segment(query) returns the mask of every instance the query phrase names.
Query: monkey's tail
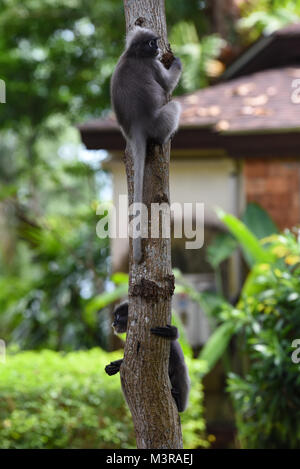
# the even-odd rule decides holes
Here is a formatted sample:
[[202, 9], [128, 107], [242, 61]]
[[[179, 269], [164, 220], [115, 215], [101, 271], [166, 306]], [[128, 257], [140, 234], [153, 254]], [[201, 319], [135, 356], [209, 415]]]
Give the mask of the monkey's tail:
[[[134, 139], [131, 140], [133, 157], [134, 167], [134, 203], [143, 203], [143, 193], [144, 173], [146, 153], [146, 140], [145, 136], [141, 133], [136, 132]], [[140, 231], [139, 236], [133, 238], [133, 259], [135, 263], [139, 264], [142, 259], [142, 249], [141, 242], [142, 226], [143, 222], [142, 220], [143, 212], [140, 212], [140, 219], [141, 220], [140, 227]]]

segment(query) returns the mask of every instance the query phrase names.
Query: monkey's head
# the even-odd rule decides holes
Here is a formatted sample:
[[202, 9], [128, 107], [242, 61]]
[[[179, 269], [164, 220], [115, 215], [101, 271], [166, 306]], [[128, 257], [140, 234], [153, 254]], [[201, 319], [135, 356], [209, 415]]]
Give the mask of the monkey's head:
[[128, 311], [128, 301], [126, 301], [122, 303], [114, 310], [114, 321], [112, 325], [116, 333], [123, 333], [127, 331]]
[[157, 42], [160, 37], [152, 31], [146, 28], [136, 27], [128, 33], [126, 40], [126, 45], [127, 55], [130, 56], [140, 58], [153, 58], [159, 55], [160, 51]]

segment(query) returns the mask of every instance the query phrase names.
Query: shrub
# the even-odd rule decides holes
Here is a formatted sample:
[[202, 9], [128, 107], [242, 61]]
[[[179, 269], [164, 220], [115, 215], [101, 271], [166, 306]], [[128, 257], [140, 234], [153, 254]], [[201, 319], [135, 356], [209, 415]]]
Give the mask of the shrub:
[[300, 399], [299, 392], [300, 380], [299, 365], [292, 362], [292, 342], [300, 337], [300, 245], [298, 239], [290, 231], [284, 234], [271, 236], [261, 241], [265, 254], [265, 260], [254, 264], [244, 285], [239, 303], [236, 308], [224, 307], [220, 316], [227, 322], [234, 324], [241, 344], [241, 352], [245, 357], [243, 377], [233, 373], [229, 374], [228, 388], [233, 398], [237, 417], [238, 435], [243, 448], [263, 448], [267, 449], [288, 448], [299, 448], [300, 432]]
[[[130, 414], [121, 392], [119, 376], [108, 377], [104, 372], [105, 365], [111, 361], [120, 358], [121, 352], [108, 354], [99, 349], [64, 354], [47, 350], [36, 352], [23, 352], [8, 356], [5, 364], [0, 364], [0, 448], [36, 448], [43, 449], [66, 448], [135, 448], [135, 438]], [[205, 446], [207, 442], [202, 437], [205, 425], [202, 415], [202, 390], [199, 375], [201, 368], [199, 361], [188, 359], [193, 383], [190, 410], [182, 415], [186, 447]]]
[[241, 247], [250, 270], [249, 274], [243, 286], [238, 304], [234, 306], [228, 303], [224, 298], [216, 297], [214, 302], [208, 295], [192, 293], [207, 312], [216, 316], [219, 325], [201, 351], [200, 358], [207, 362], [207, 369], [211, 370], [217, 361], [225, 353], [232, 336], [235, 335], [233, 346], [237, 345], [239, 352], [239, 361], [229, 363], [231, 369], [239, 372], [228, 374], [228, 389], [233, 399], [236, 415], [238, 438], [243, 448], [290, 448], [300, 448], [300, 397], [299, 392], [300, 380], [299, 365], [292, 360], [292, 354], [297, 361], [299, 353], [296, 349], [300, 336], [300, 239], [298, 230], [295, 235], [290, 231], [269, 235], [272, 225], [260, 208], [252, 207], [247, 220], [252, 225], [252, 229], [233, 216], [220, 211], [219, 216]]

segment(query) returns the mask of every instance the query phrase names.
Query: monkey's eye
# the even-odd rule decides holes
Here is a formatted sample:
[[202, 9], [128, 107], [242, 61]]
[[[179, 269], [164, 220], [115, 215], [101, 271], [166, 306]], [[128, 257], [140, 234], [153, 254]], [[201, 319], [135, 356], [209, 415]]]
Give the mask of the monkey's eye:
[[157, 47], [156, 40], [150, 40], [149, 43], [148, 43], [151, 48]]

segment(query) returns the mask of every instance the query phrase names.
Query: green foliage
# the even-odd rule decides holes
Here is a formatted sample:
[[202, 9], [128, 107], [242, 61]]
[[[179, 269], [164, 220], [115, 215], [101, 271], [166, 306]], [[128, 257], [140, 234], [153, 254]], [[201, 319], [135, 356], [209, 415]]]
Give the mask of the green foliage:
[[[24, 352], [13, 355], [8, 354], [6, 364], [0, 364], [0, 448], [34, 449], [79, 448], [131, 448], [136, 447], [131, 417], [120, 388], [120, 380], [118, 375], [110, 377], [105, 374], [104, 367], [111, 361], [120, 358], [120, 353], [109, 354], [97, 349], [87, 351], [75, 352], [64, 354], [46, 350], [38, 352]], [[200, 380], [203, 367], [201, 362], [187, 358], [192, 384], [190, 407], [182, 416], [185, 448], [206, 447], [208, 444], [204, 437], [205, 426], [202, 413], [203, 392]]]
[[205, 432], [206, 428], [204, 416], [203, 417], [204, 409], [203, 405], [204, 395], [203, 388], [201, 380], [206, 370], [206, 364], [198, 359], [193, 359], [187, 355], [183, 347], [186, 363], [188, 367], [191, 380], [191, 387], [189, 399], [189, 405], [187, 410], [181, 414], [181, 420], [183, 439], [183, 445], [185, 449], [209, 448], [209, 443], [206, 437]]
[[[40, 348], [67, 349], [87, 348], [99, 344], [105, 346], [108, 326], [106, 305], [125, 293], [124, 284], [100, 296], [109, 285], [108, 241], [102, 242], [95, 236], [95, 201], [99, 199], [107, 177], [101, 167], [99, 154], [94, 151], [92, 163], [84, 162], [77, 132], [70, 125], [104, 114], [110, 108], [109, 83], [113, 68], [123, 48], [125, 28], [123, 5], [119, 0], [104, 0], [96, 3], [91, 0], [49, 0], [44, 2], [13, 0], [0, 0], [0, 65], [1, 77], [7, 84], [7, 103], [1, 106], [0, 171], [0, 223], [1, 227], [0, 280], [0, 320], [1, 338], [16, 342], [24, 349]], [[188, 50], [182, 59], [196, 68], [180, 90], [185, 91], [206, 82], [206, 61], [215, 55], [219, 39], [206, 36], [210, 31], [210, 20], [206, 17], [203, 4], [167, 0], [166, 5], [169, 26], [182, 47], [185, 43], [184, 34], [190, 30], [192, 56]], [[195, 63], [193, 57], [194, 45], [199, 52], [199, 61]]]
[[234, 251], [237, 247], [237, 243], [235, 239], [230, 234], [226, 233], [221, 233], [216, 235], [214, 239], [207, 248], [207, 259], [211, 266], [215, 269], [219, 267], [221, 263], [229, 257]]
[[[230, 373], [228, 383], [228, 390], [232, 395], [237, 415], [238, 434], [243, 448], [299, 448], [300, 427], [299, 422], [300, 400], [298, 390], [300, 382], [299, 367], [291, 361], [292, 341], [300, 337], [300, 244], [297, 236], [288, 231], [283, 234], [274, 234], [260, 240], [240, 221], [221, 212], [221, 217], [232, 233], [239, 240], [245, 251], [252, 259], [252, 268], [243, 287], [237, 307], [223, 304], [219, 314], [219, 319], [224, 322], [216, 331], [205, 346], [207, 357], [202, 356], [210, 362], [222, 354], [222, 326], [236, 332], [243, 347], [242, 353], [247, 358], [243, 377]], [[262, 213], [257, 209], [258, 220], [262, 218]], [[215, 340], [217, 345], [213, 347]]]
[[206, 9], [208, 5], [209, 0], [204, 0], [200, 2], [183, 2], [180, 0], [165, 0], [166, 14], [167, 20], [167, 24], [171, 26], [178, 24], [180, 22], [192, 22], [194, 23], [200, 37], [202, 37], [210, 33], [211, 27], [210, 23], [211, 19], [206, 13]]
[[[112, 70], [123, 47], [124, 27], [123, 4], [118, 0], [60, 0], [34, 1], [0, 0], [0, 69], [7, 86], [7, 104], [1, 105], [0, 172], [0, 223], [1, 227], [0, 280], [0, 320], [1, 338], [17, 343], [24, 348], [79, 349], [105, 343], [109, 325], [105, 307], [127, 291], [128, 278], [118, 274], [112, 280], [116, 286], [112, 291], [109, 281], [108, 243], [95, 237], [95, 203], [106, 180], [97, 155], [92, 165], [80, 161], [79, 140], [69, 125], [101, 114], [109, 108], [109, 81]], [[32, 352], [11, 357], [0, 376], [0, 444], [13, 447], [99, 447], [108, 444], [130, 448], [133, 442], [129, 418], [122, 401], [118, 376], [104, 381], [97, 373], [112, 358], [94, 351], [62, 356], [46, 350], [38, 355]], [[289, 323], [297, 326], [296, 313], [299, 309], [297, 280], [299, 248], [292, 236], [279, 236], [266, 245], [258, 240], [276, 230], [254, 206], [244, 218], [244, 225], [224, 214], [224, 221], [241, 245], [252, 269], [243, 290], [245, 305], [254, 300], [255, 308], [250, 314], [274, 319], [279, 315], [278, 324], [270, 322], [270, 327], [283, 334]], [[174, 49], [183, 59], [184, 71], [179, 94], [207, 85], [209, 65], [217, 58], [224, 43], [212, 31], [213, 12], [208, 14], [209, 2], [182, 2], [166, 0], [170, 40]], [[245, 307], [232, 308], [221, 295], [198, 292], [181, 280], [175, 291], [188, 293], [209, 314], [227, 321], [226, 326], [219, 326], [205, 352], [210, 368], [227, 345], [232, 323], [242, 335], [265, 329], [258, 320], [249, 325]], [[250, 40], [256, 39], [261, 32], [269, 32], [300, 16], [300, 1], [258, 0], [245, 3], [240, 31]], [[198, 362], [188, 359], [193, 382], [190, 408], [182, 417], [187, 447], [203, 446], [202, 391], [199, 382]], [[283, 412], [286, 401], [293, 409], [294, 401], [288, 397], [279, 407], [281, 414], [275, 414], [276, 432], [272, 427], [268, 409], [259, 407], [264, 436], [286, 442], [279, 420], [290, 419], [285, 426], [292, 445], [296, 442], [290, 435], [291, 411]], [[268, 360], [284, 360], [281, 354], [275, 356], [285, 340], [277, 346], [271, 330], [269, 337], [259, 336], [260, 342], [247, 345], [255, 355], [255, 360], [264, 353]], [[216, 269], [234, 248], [233, 237], [216, 240], [209, 252], [210, 260]], [[233, 392], [238, 401], [237, 384], [256, 399], [262, 382], [261, 375], [249, 393], [249, 381], [230, 381]], [[289, 378], [294, 386], [294, 377], [284, 369], [282, 380], [289, 393]], [[242, 426], [249, 416], [241, 404], [238, 416]], [[268, 266], [270, 278], [263, 280], [262, 265]], [[99, 400], [108, 403], [109, 409], [99, 407]], [[271, 365], [264, 372], [272, 378]], [[97, 410], [103, 417], [95, 420]], [[247, 445], [249, 431], [244, 430]], [[84, 370], [89, 371], [92, 379], [85, 375]]]
[[118, 379], [110, 379], [104, 372], [105, 365], [111, 360], [117, 358], [117, 354], [109, 355], [96, 348], [86, 352], [75, 352], [64, 355], [48, 350], [37, 352], [24, 352], [8, 357], [5, 365], [1, 365], [0, 384], [0, 448], [52, 448], [115, 448], [134, 447], [134, 435], [129, 412], [124, 404]]
[[217, 291], [221, 296], [223, 293], [222, 277], [221, 270], [221, 266], [222, 262], [228, 259], [233, 253], [237, 247], [237, 241], [228, 233], [218, 233], [214, 239], [207, 248], [206, 254], [206, 258], [209, 263], [215, 271], [215, 275], [216, 287]]
[[203, 388], [201, 381], [207, 370], [207, 365], [204, 360], [194, 359], [192, 357], [191, 347], [187, 341], [183, 325], [178, 316], [172, 314], [172, 323], [178, 328], [180, 337], [179, 341], [188, 367], [191, 380], [191, 388], [189, 398], [189, 405], [187, 410], [181, 414], [181, 421], [182, 427], [184, 448], [190, 449], [199, 448], [209, 448], [209, 443], [205, 436], [205, 432], [206, 428], [203, 416], [204, 409], [203, 404], [204, 395]]
[[278, 233], [278, 229], [277, 227], [269, 215], [259, 204], [255, 203], [248, 203], [245, 211], [241, 218], [243, 222], [252, 233], [259, 239], [261, 239], [273, 234]]
[[239, 23], [240, 30], [244, 33], [247, 33], [248, 41], [254, 41], [262, 34], [270, 34], [280, 28], [290, 23], [294, 23], [299, 21], [300, 13], [300, 0], [255, 0], [250, 2], [245, 2], [245, 5], [242, 10], [242, 18]]
[[102, 288], [107, 275], [108, 242], [97, 238], [90, 226], [96, 226], [96, 217], [92, 207], [82, 212], [80, 218], [72, 219], [65, 217], [49, 217], [39, 226], [32, 226], [25, 224], [19, 227], [22, 233], [23, 242], [18, 243], [17, 265], [12, 265], [9, 276], [5, 270], [0, 278], [1, 338], [14, 342], [24, 349], [45, 347], [56, 349], [74, 349], [91, 347], [100, 343], [105, 344], [105, 338], [99, 329], [99, 321], [105, 317], [100, 317], [97, 310], [97, 320], [92, 324], [84, 314], [85, 303]]
[[98, 311], [112, 304], [128, 294], [128, 282], [127, 284], [116, 287], [113, 291], [109, 292], [105, 292], [96, 296], [89, 301], [85, 307], [84, 316], [90, 325], [96, 325], [97, 323]]
[[90, 347], [106, 341], [107, 317], [95, 313], [93, 322], [84, 313], [85, 302], [102, 291], [108, 276], [108, 240], [102, 241], [96, 237], [95, 228], [97, 222], [95, 201], [104, 185], [105, 175], [100, 166], [97, 153], [92, 164], [84, 162], [77, 131], [70, 125], [98, 114], [109, 107], [109, 84], [111, 72], [123, 45], [124, 19], [122, 3], [117, 0], [99, 2], [76, 0], [49, 0], [45, 2], [12, 0], [0, 0], [0, 63], [1, 77], [7, 84], [7, 103], [1, 106], [0, 171], [0, 215], [1, 235], [0, 278], [0, 321], [1, 337], [9, 341], [14, 341], [24, 348], [36, 348], [73, 349]]
[[234, 325], [230, 322], [223, 324], [216, 328], [203, 348], [200, 353], [199, 359], [205, 361], [207, 366], [206, 373], [210, 372], [214, 367], [218, 360], [222, 357], [226, 350], [231, 339], [235, 329]]
[[243, 250], [245, 257], [249, 264], [251, 266], [258, 262], [266, 262], [271, 261], [273, 257], [272, 253], [268, 252], [263, 248], [254, 234], [249, 230], [245, 224], [232, 215], [227, 213], [220, 209], [218, 209], [217, 212], [220, 219], [227, 227], [230, 231], [233, 236], [238, 240]]
[[175, 54], [179, 56], [183, 63], [183, 72], [180, 86], [175, 93], [179, 94], [184, 91], [187, 92], [202, 88], [208, 85], [208, 67], [211, 61], [219, 56], [221, 49], [225, 42], [216, 35], [210, 35], [200, 39], [195, 26], [193, 22], [182, 22], [176, 24], [172, 29], [169, 39]]
[[276, 255], [276, 260], [271, 263], [258, 264], [252, 271], [245, 285], [237, 309], [229, 313], [228, 319], [234, 321], [245, 339], [245, 350], [251, 362], [244, 378], [231, 374], [228, 383], [228, 388], [233, 398], [237, 414], [237, 422], [240, 439], [243, 447], [252, 448], [299, 448], [300, 428], [299, 422], [300, 408], [299, 387], [300, 383], [299, 366], [293, 363], [291, 357], [293, 340], [300, 337], [300, 246], [296, 237], [291, 232], [284, 235], [274, 235], [267, 240], [269, 252]]
[[[243, 287], [238, 305], [234, 307], [225, 301], [218, 301], [212, 310], [208, 307], [207, 311], [215, 315], [221, 323], [214, 332], [199, 355], [207, 364], [207, 371], [211, 370], [217, 360], [223, 356], [231, 338], [235, 333], [243, 365], [243, 375], [229, 373], [228, 388], [235, 406], [239, 439], [243, 448], [299, 448], [300, 428], [299, 424], [300, 410], [300, 401], [298, 389], [300, 384], [299, 365], [292, 362], [291, 356], [293, 351], [292, 342], [300, 337], [300, 245], [298, 236], [288, 231], [283, 234], [275, 233], [260, 240], [239, 220], [222, 212], [221, 217], [231, 232], [243, 246], [244, 252], [252, 255], [252, 268]], [[273, 226], [260, 208], [253, 206], [244, 218], [248, 225], [255, 227], [256, 223], [263, 223], [256, 231], [256, 235], [269, 234]], [[190, 287], [191, 297], [200, 299], [203, 294], [199, 294]]]
[[55, 113], [70, 113], [78, 119], [78, 112], [90, 112], [108, 105], [109, 101], [108, 85], [114, 61], [121, 50], [122, 45], [119, 40], [124, 28], [122, 3], [117, 0], [95, 3], [89, 0], [60, 1], [54, 0], [43, 2], [22, 2], [18, 0], [2, 0], [0, 4], [1, 8], [0, 27], [2, 33], [0, 43], [0, 63], [1, 77], [8, 85], [8, 99], [0, 118], [1, 128], [4, 124], [10, 128], [30, 124], [36, 131], [47, 117]]
[[231, 256], [238, 246], [238, 240], [242, 245], [244, 255], [247, 262], [251, 266], [258, 254], [263, 255], [261, 248], [253, 236], [253, 235], [259, 239], [263, 238], [274, 233], [278, 233], [278, 229], [266, 211], [256, 203], [248, 203], [244, 213], [241, 218], [242, 223], [219, 209], [217, 209], [220, 219], [225, 223], [232, 233], [229, 232], [217, 234], [214, 239], [207, 248], [206, 259], [215, 271], [216, 284], [218, 293], [222, 296], [223, 292], [221, 270], [221, 264]]
[[[207, 292], [198, 292], [188, 281], [184, 280], [179, 272], [175, 272], [176, 282], [177, 280], [175, 293], [184, 293], [189, 296], [191, 300], [195, 301], [204, 311], [207, 316], [218, 320], [218, 323], [220, 323], [220, 311], [226, 311], [231, 312], [234, 308], [224, 297], [215, 293]], [[211, 335], [201, 351], [199, 357], [206, 365], [203, 375], [207, 374], [212, 370], [219, 359], [224, 356], [231, 339], [234, 334], [236, 329], [234, 321], [227, 320], [227, 322], [222, 324], [217, 324], [214, 331]]]

